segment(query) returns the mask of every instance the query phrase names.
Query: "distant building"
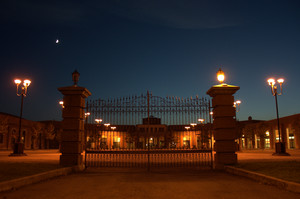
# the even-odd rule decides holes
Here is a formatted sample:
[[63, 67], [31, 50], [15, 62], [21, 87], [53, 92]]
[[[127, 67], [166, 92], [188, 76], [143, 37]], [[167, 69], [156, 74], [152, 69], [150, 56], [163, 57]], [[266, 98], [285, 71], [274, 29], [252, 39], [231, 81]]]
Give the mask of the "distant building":
[[[171, 125], [161, 124], [161, 118], [150, 117], [148, 123], [148, 118], [143, 118], [143, 123], [136, 125], [122, 125], [108, 126], [93, 124], [89, 124], [85, 125], [85, 138], [81, 139], [84, 143], [86, 139], [86, 147], [94, 149], [144, 149], [148, 147], [155, 149], [171, 148], [184, 149], [209, 149], [214, 144], [212, 126], [209, 124], [198, 124], [194, 126], [186, 125]], [[275, 143], [279, 138], [276, 119], [267, 121], [254, 120], [250, 117], [245, 121], [241, 121], [237, 122], [237, 142], [240, 150], [247, 149], [275, 149]], [[33, 121], [22, 119], [22, 125], [21, 132], [25, 150], [32, 149], [59, 149], [62, 130], [62, 122], [58, 121]], [[19, 135], [19, 117], [4, 113], [0, 113], [0, 149], [12, 150], [14, 144], [17, 140]], [[281, 138], [286, 144], [287, 149], [300, 149], [300, 114], [297, 114], [280, 118], [281, 132]]]
[[[59, 140], [61, 132], [61, 123], [56, 121], [44, 121], [40, 122], [32, 121], [26, 119], [22, 119], [21, 134], [22, 138], [21, 138], [24, 143], [24, 149], [44, 149], [59, 148]], [[0, 149], [9, 149], [7, 150], [13, 149], [13, 144], [18, 140], [19, 134], [19, 117], [5, 113], [0, 113]]]
[[[277, 119], [266, 121], [253, 120], [250, 116], [247, 121], [238, 122], [238, 141], [240, 149], [275, 149], [275, 144], [279, 139], [278, 129], [277, 124]], [[282, 141], [286, 143], [286, 149], [300, 149], [300, 114], [296, 114], [289, 116], [280, 118], [281, 137]]]
[[182, 149], [207, 149], [211, 147], [209, 125], [202, 125], [198, 124], [193, 127], [189, 125], [169, 125], [161, 124], [161, 119], [150, 116], [148, 122], [148, 118], [143, 118], [143, 124], [133, 125], [116, 125], [115, 128], [107, 127], [103, 125], [89, 124], [86, 126], [87, 132], [87, 148], [98, 149], [144, 149], [148, 148], [148, 143], [150, 148], [155, 149], [173, 148]]

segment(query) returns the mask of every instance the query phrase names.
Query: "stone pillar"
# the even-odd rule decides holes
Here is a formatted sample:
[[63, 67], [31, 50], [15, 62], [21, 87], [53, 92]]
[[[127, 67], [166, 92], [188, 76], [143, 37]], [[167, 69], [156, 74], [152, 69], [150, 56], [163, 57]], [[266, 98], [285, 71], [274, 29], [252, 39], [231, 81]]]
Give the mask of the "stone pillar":
[[235, 108], [233, 107], [234, 99], [233, 95], [239, 88], [238, 86], [234, 86], [225, 84], [220, 84], [222, 85], [217, 85], [210, 88], [206, 93], [212, 97], [213, 119], [213, 124], [215, 144], [215, 149], [216, 153], [214, 157], [215, 165], [215, 169], [224, 169], [224, 165], [229, 165], [236, 164], [237, 162], [236, 146], [235, 142], [236, 136], [236, 131]]
[[84, 87], [78, 87], [75, 83], [75, 85], [67, 87], [62, 87], [57, 89], [64, 95], [63, 101], [64, 103], [63, 114], [62, 112], [63, 120], [63, 127], [61, 148], [60, 165], [65, 166], [83, 166], [83, 158], [82, 151], [83, 153], [84, 133], [84, 117], [85, 99], [92, 94]]

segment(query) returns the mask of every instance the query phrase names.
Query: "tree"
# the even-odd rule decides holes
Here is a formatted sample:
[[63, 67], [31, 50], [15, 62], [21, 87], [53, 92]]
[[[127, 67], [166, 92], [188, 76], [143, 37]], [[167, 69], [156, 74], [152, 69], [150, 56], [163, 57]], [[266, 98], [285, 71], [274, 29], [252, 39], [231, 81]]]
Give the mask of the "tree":
[[270, 127], [267, 123], [263, 122], [261, 122], [257, 124], [255, 130], [254, 130], [256, 135], [257, 135], [261, 138], [265, 138], [266, 134], [266, 131], [268, 131]]
[[266, 142], [264, 142], [266, 137], [266, 133], [270, 128], [270, 126], [265, 122], [261, 122], [262, 123], [258, 123], [256, 126], [255, 130], [255, 134], [259, 137], [260, 137], [262, 148], [264, 148], [264, 143]]
[[298, 118], [294, 119], [294, 121], [292, 123], [292, 129], [294, 133], [295, 134], [299, 134], [300, 136], [300, 118]]
[[34, 149], [34, 145], [35, 141], [38, 137], [38, 135], [41, 131], [42, 127], [41, 127], [40, 123], [35, 123], [35, 125], [30, 129], [32, 130], [31, 133], [32, 131], [31, 138], [31, 149]]
[[8, 117], [3, 117], [5, 118], [1, 118], [0, 121], [0, 134], [2, 134], [1, 136], [1, 140], [4, 144], [4, 138], [5, 136], [4, 137], [5, 133], [7, 137], [7, 148], [9, 147], [8, 142], [9, 144], [8, 138], [9, 140], [8, 124]]
[[1, 118], [0, 121], [0, 133], [5, 133], [7, 131], [8, 127], [8, 117], [3, 117], [5, 118]]
[[47, 149], [49, 149], [49, 141], [54, 139], [55, 137], [55, 133], [54, 129], [55, 129], [54, 125], [52, 123], [48, 123], [46, 127], [44, 133], [45, 131], [46, 146]]
[[252, 148], [255, 148], [255, 139], [254, 135], [256, 134], [254, 134], [255, 126], [252, 124], [248, 124], [250, 125], [246, 125], [242, 130], [242, 134], [243, 132], [244, 137], [252, 140]]

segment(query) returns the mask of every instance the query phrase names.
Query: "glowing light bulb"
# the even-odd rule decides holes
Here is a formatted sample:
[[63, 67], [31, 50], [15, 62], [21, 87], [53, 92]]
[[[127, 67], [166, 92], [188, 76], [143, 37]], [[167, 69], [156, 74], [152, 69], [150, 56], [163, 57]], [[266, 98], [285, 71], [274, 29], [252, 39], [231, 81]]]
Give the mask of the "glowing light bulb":
[[21, 81], [22, 80], [16, 79], [14, 80], [15, 84], [19, 85], [21, 82]]
[[225, 79], [225, 75], [223, 71], [222, 72], [221, 67], [217, 73], [217, 77], [218, 81], [222, 84], [223, 83]]
[[275, 80], [272, 78], [268, 79], [267, 81], [269, 84], [271, 86], [275, 84]]

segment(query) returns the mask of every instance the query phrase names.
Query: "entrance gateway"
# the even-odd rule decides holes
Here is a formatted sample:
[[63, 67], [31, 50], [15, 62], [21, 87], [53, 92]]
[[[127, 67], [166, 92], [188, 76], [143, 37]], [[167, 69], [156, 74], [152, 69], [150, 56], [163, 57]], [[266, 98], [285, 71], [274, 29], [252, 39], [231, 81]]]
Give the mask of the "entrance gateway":
[[91, 100], [86, 103], [86, 113], [90, 113], [85, 122], [85, 146], [86, 150], [85, 157], [85, 163], [87, 167], [146, 167], [149, 169], [151, 167], [212, 167], [213, 162], [212, 153], [212, 123], [210, 114], [210, 101], [206, 98], [200, 98], [197, 96], [194, 98], [163, 97], [154, 96], [148, 92], [146, 95], [135, 96], [103, 100], [104, 99]]

